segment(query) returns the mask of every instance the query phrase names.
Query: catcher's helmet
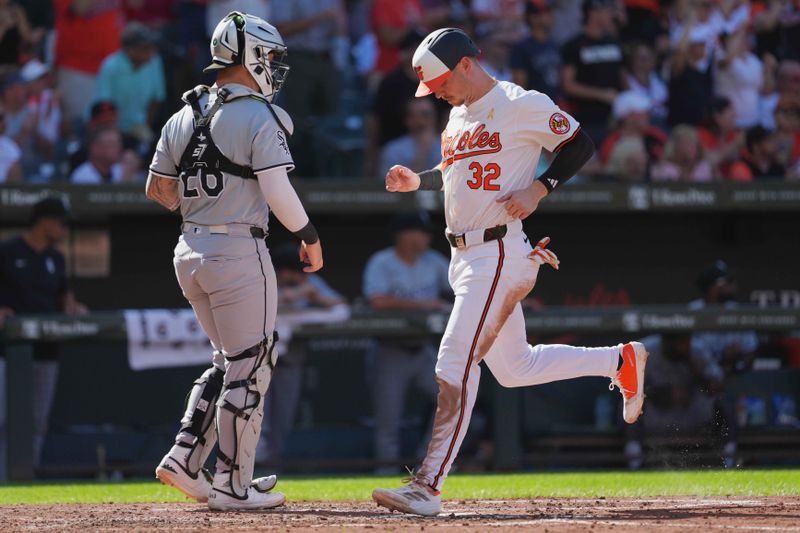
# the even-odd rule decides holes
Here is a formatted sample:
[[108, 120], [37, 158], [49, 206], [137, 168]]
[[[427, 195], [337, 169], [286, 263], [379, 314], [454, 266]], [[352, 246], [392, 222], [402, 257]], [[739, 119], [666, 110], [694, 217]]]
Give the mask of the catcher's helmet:
[[289, 67], [283, 61], [287, 53], [287, 49], [277, 29], [259, 17], [234, 11], [225, 16], [215, 28], [210, 45], [212, 63], [204, 69], [204, 72], [226, 68], [235, 65], [243, 65], [256, 81], [261, 93], [271, 101], [277, 94], [285, 80]]
[[417, 48], [412, 59], [412, 65], [420, 80], [415, 96], [420, 97], [430, 94], [449, 78], [453, 70], [463, 57], [477, 57], [481, 52], [465, 32], [456, 28], [444, 28], [431, 32]]

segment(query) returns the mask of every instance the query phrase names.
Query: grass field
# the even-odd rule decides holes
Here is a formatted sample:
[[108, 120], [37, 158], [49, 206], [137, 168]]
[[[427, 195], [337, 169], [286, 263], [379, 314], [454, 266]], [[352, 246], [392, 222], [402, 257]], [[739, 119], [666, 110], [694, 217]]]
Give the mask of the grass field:
[[[632, 497], [639, 498], [662, 496], [800, 496], [800, 470], [755, 470], [721, 471], [706, 471], [539, 473], [472, 475], [455, 475], [449, 478], [444, 495], [446, 499], [499, 499]], [[0, 485], [0, 505], [19, 504], [93, 503], [154, 503], [187, 501], [176, 491], [152, 481], [137, 481], [114, 483], [43, 483]], [[288, 476], [280, 480], [278, 487], [290, 501], [369, 501], [372, 489], [378, 486], [396, 486], [400, 478], [359, 476], [339, 477], [306, 477]]]

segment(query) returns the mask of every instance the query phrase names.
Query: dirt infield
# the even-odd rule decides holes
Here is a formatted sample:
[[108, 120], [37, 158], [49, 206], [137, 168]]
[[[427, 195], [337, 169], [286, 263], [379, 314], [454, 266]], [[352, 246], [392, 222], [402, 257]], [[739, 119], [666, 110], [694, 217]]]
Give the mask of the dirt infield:
[[688, 498], [615, 499], [566, 499], [446, 501], [443, 514], [436, 518], [421, 518], [392, 513], [368, 503], [292, 502], [277, 510], [257, 513], [212, 513], [200, 504], [13, 505], [0, 507], [0, 531], [86, 531], [230, 531], [243, 532], [277, 530], [282, 531], [342, 531], [351, 530], [390, 531], [407, 530], [476, 532], [498, 527], [511, 530], [560, 532], [575, 531], [712, 531], [716, 530], [800, 532], [800, 498]]

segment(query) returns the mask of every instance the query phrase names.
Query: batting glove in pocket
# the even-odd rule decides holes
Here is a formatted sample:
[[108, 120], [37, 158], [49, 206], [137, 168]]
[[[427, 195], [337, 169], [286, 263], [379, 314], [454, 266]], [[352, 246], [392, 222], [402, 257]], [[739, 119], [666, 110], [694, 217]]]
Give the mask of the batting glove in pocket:
[[529, 255], [529, 258], [536, 262], [538, 265], [547, 264], [557, 270], [559, 269], [559, 261], [555, 253], [547, 249], [546, 248], [550, 242], [550, 237], [543, 237], [537, 244]]

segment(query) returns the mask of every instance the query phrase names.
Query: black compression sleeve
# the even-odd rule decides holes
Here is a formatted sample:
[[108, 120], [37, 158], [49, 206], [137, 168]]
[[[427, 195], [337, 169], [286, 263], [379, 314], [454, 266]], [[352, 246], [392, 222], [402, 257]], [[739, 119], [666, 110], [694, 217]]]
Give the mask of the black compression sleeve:
[[594, 144], [590, 137], [581, 129], [576, 135], [575, 138], [562, 147], [557, 153], [547, 170], [538, 178], [550, 192], [567, 181], [577, 173], [592, 156], [595, 150]]
[[442, 189], [443, 183], [443, 178], [441, 170], [436, 168], [428, 170], [419, 173], [420, 179], [420, 183], [419, 190], [434, 190], [438, 191]]
[[318, 242], [318, 235], [316, 229], [310, 221], [304, 227], [294, 233], [295, 236], [307, 244], [312, 244]]

